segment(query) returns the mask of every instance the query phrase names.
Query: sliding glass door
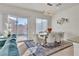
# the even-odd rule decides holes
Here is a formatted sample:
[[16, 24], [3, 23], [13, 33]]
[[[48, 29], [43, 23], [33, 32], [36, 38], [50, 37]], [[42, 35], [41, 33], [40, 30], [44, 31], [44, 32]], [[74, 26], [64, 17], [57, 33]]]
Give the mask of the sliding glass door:
[[11, 26], [11, 30], [12, 34], [16, 34], [17, 36], [17, 41], [21, 41], [29, 39], [28, 38], [28, 22], [27, 18], [21, 17], [19, 17], [8, 15], [8, 18], [10, 22]]
[[17, 27], [17, 34], [19, 41], [26, 40], [28, 39], [28, 23], [27, 18], [18, 17], [17, 20], [16, 29]]

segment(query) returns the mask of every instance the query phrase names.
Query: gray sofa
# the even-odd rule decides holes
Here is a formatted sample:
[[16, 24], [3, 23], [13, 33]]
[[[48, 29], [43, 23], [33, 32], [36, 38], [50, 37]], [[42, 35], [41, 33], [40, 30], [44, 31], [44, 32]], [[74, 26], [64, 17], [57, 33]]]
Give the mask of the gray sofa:
[[19, 56], [19, 54], [16, 42], [16, 36], [13, 34], [11, 37], [7, 38], [5, 43], [1, 49], [0, 50], [0, 56]]

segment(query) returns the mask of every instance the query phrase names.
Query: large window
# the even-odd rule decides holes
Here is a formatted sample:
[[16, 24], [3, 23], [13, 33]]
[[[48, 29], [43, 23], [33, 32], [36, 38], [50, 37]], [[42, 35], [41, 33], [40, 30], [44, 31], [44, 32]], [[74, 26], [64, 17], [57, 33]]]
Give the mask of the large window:
[[20, 35], [27, 35], [28, 33], [28, 29], [27, 18], [18, 18], [17, 21], [17, 34]]
[[18, 41], [27, 40], [28, 38], [28, 23], [27, 18], [21, 17], [17, 17], [9, 15], [8, 14], [8, 18], [9, 20], [11, 25], [12, 33], [15, 33], [17, 35], [17, 39]]
[[47, 31], [46, 30], [48, 26], [48, 22], [47, 19], [36, 18], [36, 33], [43, 31]]

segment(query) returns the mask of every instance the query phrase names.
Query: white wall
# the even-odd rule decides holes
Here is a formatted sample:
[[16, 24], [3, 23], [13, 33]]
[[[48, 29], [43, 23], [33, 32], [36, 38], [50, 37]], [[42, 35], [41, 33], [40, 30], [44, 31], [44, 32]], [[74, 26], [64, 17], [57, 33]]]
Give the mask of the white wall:
[[[62, 11], [58, 13], [54, 16], [52, 16], [52, 29], [53, 27], [55, 31], [63, 31], [67, 33], [68, 33], [68, 37], [70, 34], [70, 36], [75, 35], [79, 35], [79, 5], [77, 6], [75, 6], [66, 10]], [[61, 17], [66, 18], [70, 19], [69, 20], [69, 22], [67, 23], [62, 24], [64, 25], [58, 25], [56, 22], [56, 20], [60, 19]]]
[[3, 31], [2, 27], [2, 22], [3, 24], [2, 20], [3, 16], [4, 15], [0, 14], [0, 34], [2, 34], [2, 29]]
[[[51, 23], [51, 17], [43, 15], [42, 13], [35, 11], [30, 10], [17, 7], [12, 7], [8, 5], [0, 4], [0, 13], [4, 14], [5, 16], [3, 19], [4, 20], [3, 23], [8, 22], [6, 21], [7, 17], [6, 19], [7, 16], [5, 15], [8, 14], [16, 16], [27, 17], [29, 21], [29, 26], [28, 24], [29, 29], [28, 27], [29, 31], [28, 31], [30, 35], [28, 36], [31, 37], [32, 37], [33, 32], [35, 32], [36, 28], [35, 27], [36, 23], [35, 25], [36, 20], [35, 22], [36, 18], [37, 17], [44, 18], [48, 20], [48, 26], [52, 26], [51, 25], [50, 21]], [[2, 29], [5, 29], [4, 23], [3, 26], [4, 28]], [[31, 21], [31, 22], [30, 23], [30, 21]]]

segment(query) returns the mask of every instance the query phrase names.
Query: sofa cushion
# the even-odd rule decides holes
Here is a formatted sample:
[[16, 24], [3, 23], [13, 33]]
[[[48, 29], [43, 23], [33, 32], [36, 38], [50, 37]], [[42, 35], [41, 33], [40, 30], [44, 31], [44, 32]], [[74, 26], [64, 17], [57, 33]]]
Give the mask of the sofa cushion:
[[0, 50], [0, 56], [18, 56], [19, 54], [16, 42], [16, 38], [10, 37], [8, 39], [7, 37], [5, 44], [4, 45]]
[[6, 40], [2, 40], [4, 41], [0, 41], [0, 47], [1, 49], [4, 45]]

